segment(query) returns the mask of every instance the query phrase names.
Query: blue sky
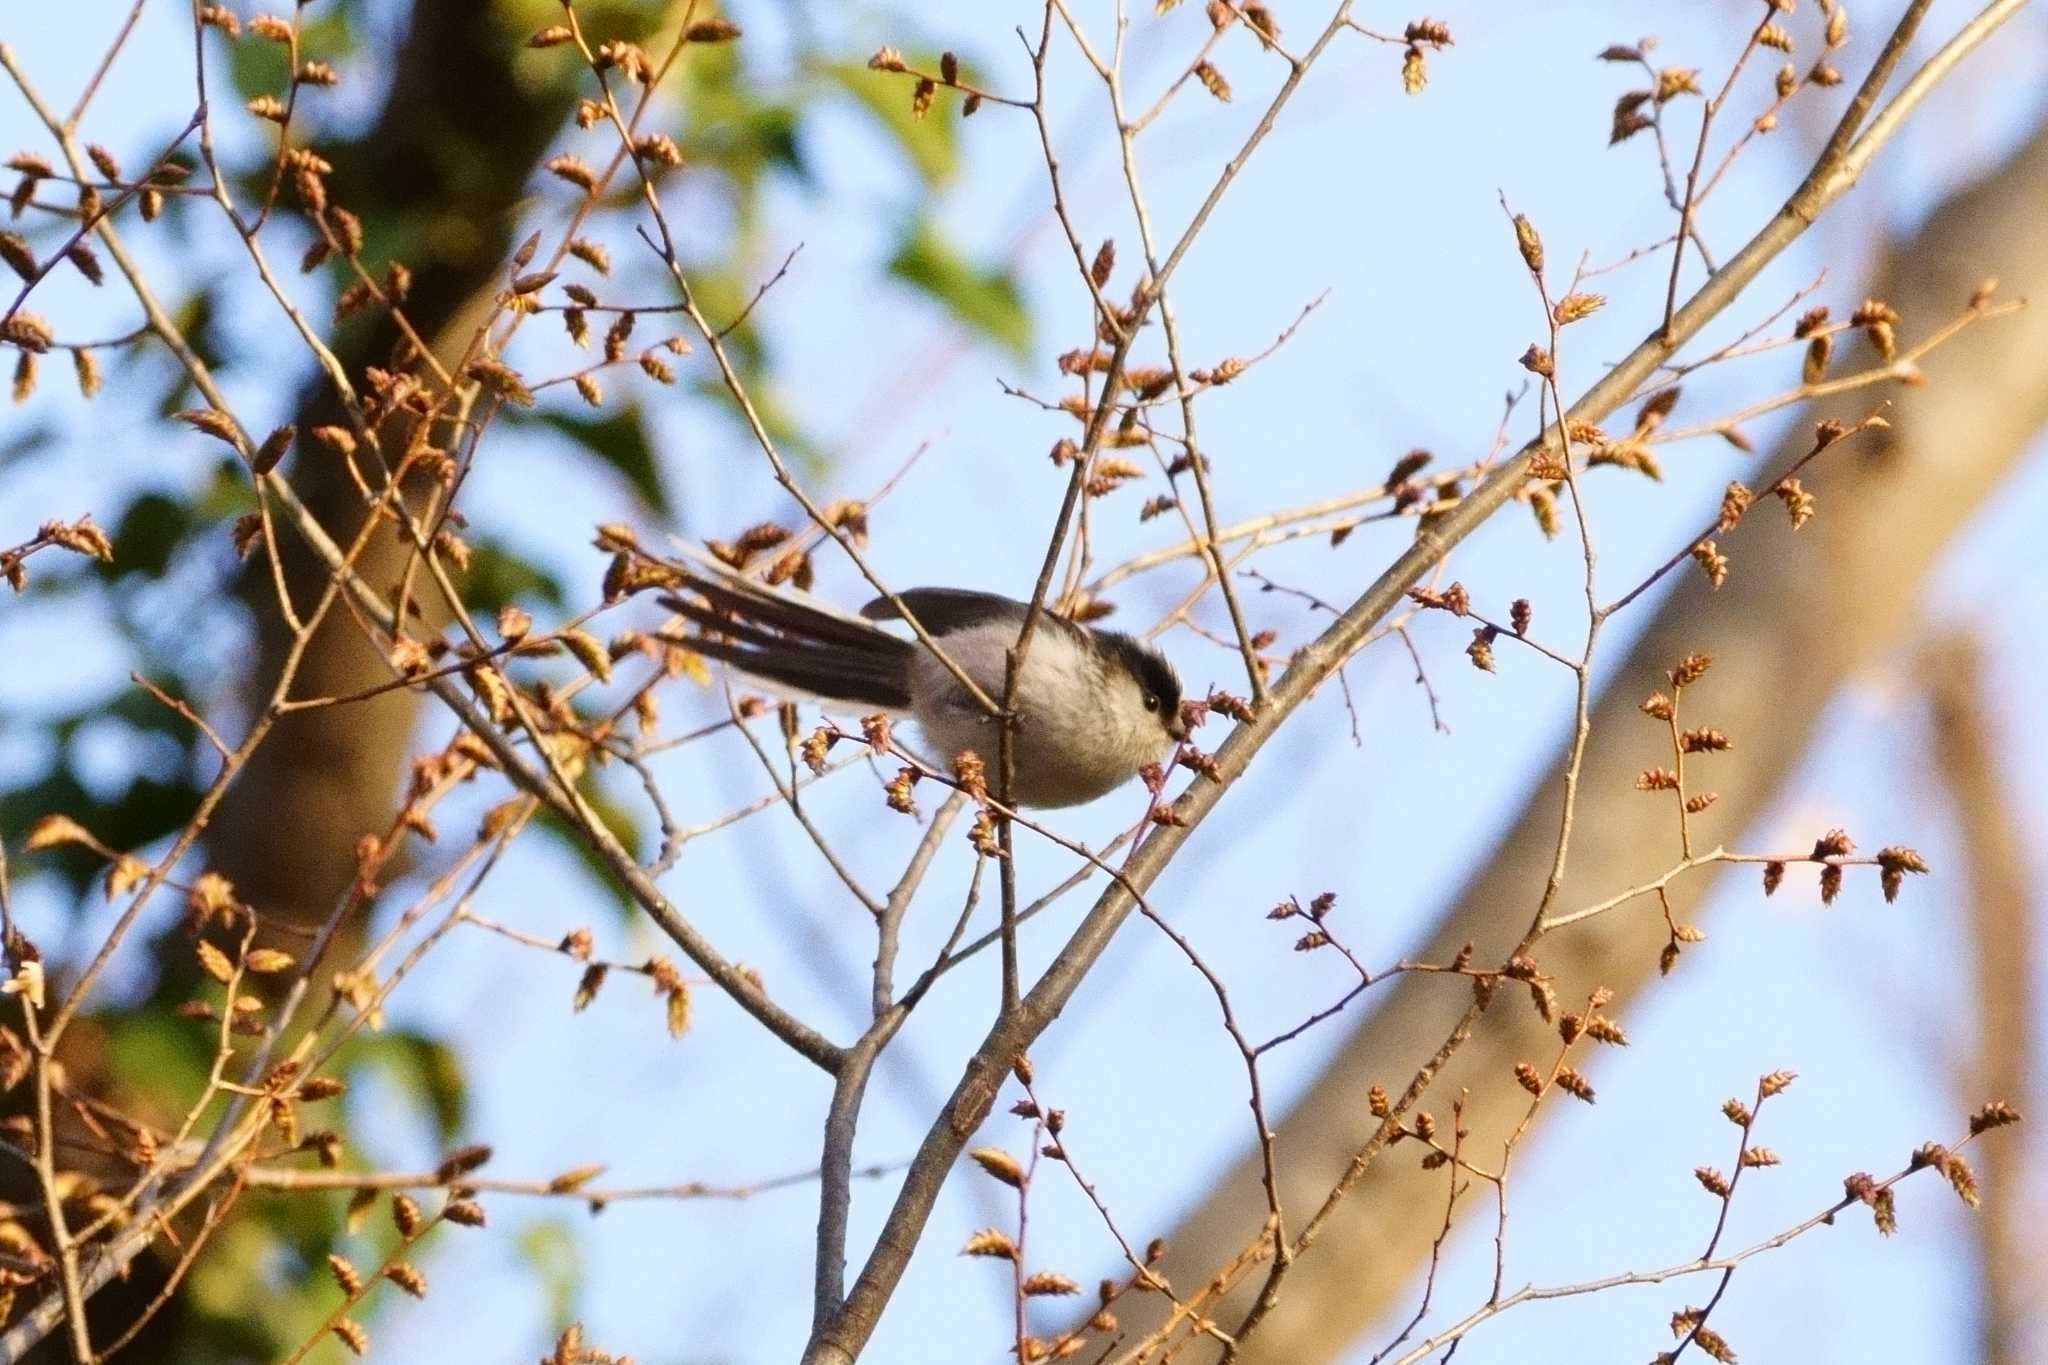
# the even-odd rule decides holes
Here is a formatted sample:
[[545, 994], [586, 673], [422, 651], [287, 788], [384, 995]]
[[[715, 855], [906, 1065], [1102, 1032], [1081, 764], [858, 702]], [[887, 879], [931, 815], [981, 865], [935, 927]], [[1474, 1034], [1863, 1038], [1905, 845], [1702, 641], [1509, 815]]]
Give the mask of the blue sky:
[[[1496, 196], [1537, 221], [1556, 260], [1609, 259], [1669, 229], [1645, 145], [1606, 148], [1607, 112], [1625, 80], [1589, 54], [1656, 28], [1665, 61], [1717, 70], [1737, 41], [1705, 7], [1582, 5], [1503, 17], [1477, 4], [1442, 10], [1458, 37], [1419, 100], [1401, 95], [1395, 49], [1340, 42], [1230, 194], [1175, 282], [1185, 341], [1197, 361], [1260, 350], [1314, 298], [1329, 296], [1282, 352], [1200, 409], [1225, 520], [1358, 487], [1417, 445], [1450, 462], [1484, 452], [1537, 320]], [[1558, 1115], [1524, 1156], [1515, 1280], [1559, 1281], [1683, 1259], [1712, 1215], [1689, 1171], [1727, 1158], [1719, 1101], [1781, 1065], [1802, 1073], [1765, 1135], [1787, 1163], [1737, 1205], [1738, 1242], [1810, 1213], [1851, 1169], [1889, 1169], [1920, 1140], [1953, 1131], [1970, 1099], [1944, 1093], [1968, 964], [1959, 884], [1936, 877], [1887, 910], [1863, 884], [1825, 913], [1800, 894], [1761, 901], [1747, 877], [1715, 893], [1716, 938], [1624, 1015], [1634, 1047], [1598, 1060], [1599, 1106]], [[807, 129], [820, 186], [774, 193], [762, 275], [799, 241], [805, 250], [759, 312], [782, 357], [784, 393], [832, 449], [820, 494], [861, 495], [928, 442], [916, 471], [875, 515], [876, 562], [886, 577], [1020, 591], [1034, 572], [1063, 481], [1042, 458], [1061, 426], [999, 393], [998, 380], [1059, 392], [1051, 357], [1082, 342], [1088, 313], [1044, 204], [1035, 134], [1026, 118], [990, 108], [962, 130], [962, 172], [935, 208], [980, 259], [1017, 263], [1039, 332], [1028, 363], [964, 342], [932, 306], [879, 278], [913, 189], [891, 146], [848, 109]], [[1221, 964], [1248, 1016], [1282, 1027], [1337, 984], [1334, 965], [1289, 955], [1256, 913], [1288, 891], [1339, 890], [1368, 962], [1400, 954], [1518, 803], [1563, 728], [1565, 692], [1524, 666], [1504, 681], [1466, 668], [1457, 632], [1421, 629], [1452, 734], [1433, 734], [1405, 653], [1376, 649], [1351, 669], [1364, 743], [1350, 745], [1339, 695], [1326, 688], [1159, 886], [1177, 924]], [[690, 1037], [671, 1044], [637, 982], [615, 981], [588, 1013], [571, 1017], [569, 966], [477, 935], [439, 953], [427, 987], [399, 995], [393, 1012], [456, 1041], [475, 1084], [474, 1136], [496, 1144], [499, 1175], [539, 1175], [602, 1160], [616, 1183], [753, 1180], [813, 1165], [827, 1087], [708, 991]], [[650, 1362], [791, 1360], [807, 1328], [814, 1191], [802, 1187], [741, 1204], [618, 1205], [597, 1220], [537, 1201], [494, 1200], [492, 1234], [446, 1240], [427, 1267], [439, 1289], [372, 1322], [386, 1359], [531, 1357], [552, 1331], [519, 1238], [562, 1222], [585, 1274], [575, 1304], [594, 1342]], [[1243, 1139], [1242, 1076], [1203, 985], [1161, 936], [1133, 923], [1035, 1055], [1044, 1091], [1071, 1112], [1075, 1150], [1135, 1238], [1159, 1234]], [[1970, 1359], [1969, 1225], [1954, 1199], [1927, 1180], [1903, 1194], [1905, 1235], [1885, 1243], [1854, 1219], [1741, 1274], [1715, 1321], [1750, 1359]], [[788, 818], [771, 813], [692, 846], [668, 884], [702, 926], [834, 1037], [855, 1030], [872, 944], [861, 916]], [[1828, 302], [1851, 307], [1867, 247], [1997, 157], [2038, 118], [2048, 27], [2026, 15], [1936, 98], [1863, 187], [1757, 283], [1723, 335], [1741, 330], [1829, 265]], [[1926, 784], [1930, 735], [1901, 660], [1852, 684], [1778, 804], [1738, 846], [1833, 823], [1956, 865], [1945, 806]], [[2048, 579], [2025, 566], [2048, 501], [2048, 467], [2037, 453], [1928, 586], [1922, 611], [1992, 638], [1990, 690], [2022, 827], [2048, 813], [2038, 633], [2001, 626], [2048, 616]], [[192, 485], [211, 454], [134, 405], [81, 406], [61, 376], [0, 424], [0, 543], [46, 516], [112, 512], [135, 488]], [[970, 1230], [1004, 1216], [966, 1171], [954, 1177], [870, 1354], [889, 1363], [999, 1359], [1009, 1307], [1000, 1274], [950, 1254]], [[600, 571], [586, 527], [629, 511], [627, 491], [537, 438], [501, 434], [477, 473], [468, 512], [583, 585]], [[120, 686], [129, 664], [74, 612], [0, 605], [0, 657], [38, 661], [0, 674], [0, 781], [18, 780], [42, 760], [22, 734], [38, 711]], [[907, 1156], [987, 1018], [992, 962], [935, 991], [872, 1087], [859, 1161]], [[1467, 1361], [1647, 1359], [1691, 1285], [1526, 1309], [1461, 1352]], [[716, 534], [790, 510], [732, 424], [679, 404], [660, 417], [682, 534]], [[1152, 213], [1173, 235], [1279, 75], [1239, 43], [1224, 60], [1238, 100], [1220, 109], [1194, 91], [1142, 146]], [[1604, 571], [1622, 583], [1665, 557], [1739, 466], [1732, 450], [1700, 443], [1672, 455], [1663, 487], [1597, 489]], [[480, 909], [539, 934], [590, 923], [615, 957], [658, 947], [642, 925], [624, 925], [553, 846], [517, 849]], [[1069, 55], [1053, 89], [1068, 189], [1086, 237], [1117, 236], [1128, 275], [1137, 253], [1099, 89]], [[904, 5], [824, 21], [848, 46], [956, 46], [1006, 92], [1029, 84], [1010, 26], [1036, 18], [1015, 4], [934, 17]], [[134, 163], [190, 111], [182, 74], [151, 80], [147, 53], [177, 41], [178, 6], [154, 6], [87, 130]], [[1579, 562], [1511, 512], [1457, 554], [1456, 577], [1532, 597], [1540, 619], [1571, 619]], [[6, 38], [63, 103], [82, 80], [115, 6], [25, 12]], [[1814, 127], [1795, 118], [1747, 159], [1705, 224], [1724, 252], [1777, 202]], [[916, 835], [850, 774], [813, 803], [877, 883]], [[662, 772], [687, 822], [765, 790], [739, 744], [687, 750]], [[1268, 571], [1336, 597], [1355, 592], [1402, 544], [1397, 529], [1273, 557]], [[1048, 1262], [1089, 1283], [1115, 1255], [1084, 1203], [1051, 1181], [1032, 1228]], [[1661, 270], [1610, 277], [1610, 310], [1585, 324], [1579, 355], [1619, 356], [1661, 292]], [[1137, 87], [1151, 91], [1204, 24], [1196, 5], [1131, 27]], [[953, 839], [910, 930], [914, 948], [941, 939], [972, 859]], [[1492, 1247], [1477, 1224], [1455, 1243], [1444, 1303], [1482, 1297]], [[778, 9], [743, 7], [750, 61], [779, 79], [790, 50]], [[1232, 656], [1183, 633], [1166, 641], [1191, 685], [1234, 684]], [[1781, 380], [1732, 371], [1688, 385], [1688, 413], [1729, 407]], [[1274, 1058], [1268, 1082], [1284, 1104], [1341, 1035], [1331, 1029]], [[1099, 519], [1105, 560], [1158, 542], [1122, 496]], [[78, 326], [128, 317], [114, 291], [54, 294], [43, 310]], [[238, 366], [229, 387], [259, 426], [285, 394], [260, 364]], [[1135, 787], [1060, 824], [1096, 843], [1137, 813]], [[384, 1123], [366, 1158], [417, 1165], [428, 1135]], [[0, 96], [0, 148], [42, 145], [19, 102]], [[278, 318], [252, 293], [230, 327], [248, 342], [278, 335]], [[1129, 619], [1169, 608], [1179, 579], [1121, 591]], [[855, 1196], [855, 1260], [892, 1191], [864, 1184]], [[1068, 862], [1027, 843], [1019, 869], [1027, 889], [1063, 876]], [[1049, 956], [1078, 901], [1026, 936], [1026, 967]], [[26, 883], [26, 913], [44, 925], [65, 913], [49, 884]], [[1894, 6], [1870, 7], [1845, 67], [1853, 70]], [[858, 576], [825, 563], [819, 590], [854, 599]], [[1297, 39], [1321, 16], [1289, 4], [1280, 18]], [[1943, 0], [1927, 25], [1940, 34], [1969, 11]], [[211, 619], [172, 590], [163, 610]], [[1020, 1142], [999, 1116], [986, 1140]]]

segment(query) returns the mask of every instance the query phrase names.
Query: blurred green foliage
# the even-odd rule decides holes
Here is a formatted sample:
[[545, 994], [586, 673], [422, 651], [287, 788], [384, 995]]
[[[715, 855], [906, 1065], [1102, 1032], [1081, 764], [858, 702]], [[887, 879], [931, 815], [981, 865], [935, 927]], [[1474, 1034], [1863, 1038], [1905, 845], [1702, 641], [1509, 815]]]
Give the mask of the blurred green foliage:
[[[475, 243], [489, 214], [472, 201], [513, 200], [527, 227], [557, 231], [567, 216], [556, 184], [499, 135], [505, 110], [538, 120], [553, 148], [601, 145], [567, 121], [591, 80], [568, 49], [526, 51], [526, 34], [561, 17], [553, 0], [395, 8], [362, 0], [337, 0], [304, 11], [301, 56], [333, 63], [350, 87], [349, 113], [329, 118], [309, 96], [293, 133], [333, 163], [336, 196], [362, 212], [367, 259], [398, 258], [418, 268]], [[858, 118], [901, 153], [902, 222], [881, 225], [901, 245], [881, 269], [975, 335], [1017, 356], [1029, 345], [1030, 324], [1013, 277], [974, 261], [949, 239], [932, 206], [960, 165], [957, 99], [913, 117], [910, 81], [866, 70], [861, 54], [801, 50], [787, 78], [762, 73], [744, 41], [693, 48], [672, 74], [653, 123], [686, 150], [682, 185], [693, 198], [691, 260], [696, 294], [713, 320], [738, 317], [782, 255], [763, 230], [770, 191], [818, 192], [806, 131], [818, 120]], [[232, 589], [245, 570], [229, 548], [229, 525], [256, 505], [244, 476], [231, 461], [182, 484], [142, 457], [125, 505], [96, 509], [118, 545], [112, 565], [66, 569], [35, 561], [30, 598], [103, 619], [133, 669], [237, 733], [235, 680], [221, 669], [253, 631]], [[218, 760], [192, 726], [135, 687], [0, 724], [29, 760], [0, 798], [0, 834], [13, 848], [36, 817], [67, 813], [114, 848], [154, 857], [189, 820]], [[342, 1227], [343, 1193], [328, 1197], [248, 1195], [134, 1358], [211, 1363], [276, 1358], [316, 1325], [334, 1302], [323, 1257]], [[173, 1127], [212, 1063], [212, 1026], [176, 1014], [196, 982], [183, 928], [170, 913], [150, 967], [99, 993], [88, 1021], [101, 1065], [89, 1083], [109, 1101]], [[595, 414], [565, 395], [512, 419], [523, 440], [549, 441], [608, 473], [647, 514], [668, 519], [677, 510], [645, 402], [621, 393]], [[227, 383], [315, 371], [279, 319], [253, 343], [247, 279], [229, 271], [155, 279], [187, 337]], [[440, 1040], [393, 1028], [349, 1044], [339, 1070], [406, 1099], [441, 1142], [461, 1137], [467, 1096], [459, 1058]], [[582, 596], [486, 523], [470, 528], [469, 606], [485, 614], [512, 603], [554, 615]], [[103, 354], [110, 373], [100, 405], [128, 405], [125, 421], [149, 423], [195, 402], [187, 376], [146, 344]], [[777, 393], [774, 339], [749, 318], [727, 340], [764, 422], [795, 458], [820, 458], [800, 415]], [[578, 1274], [573, 1241], [558, 1223], [529, 1225], [521, 1245], [557, 1318], [572, 1312]], [[284, 90], [285, 48], [248, 35], [228, 44], [217, 77], [242, 100]], [[83, 917], [104, 923], [99, 860], [67, 847], [18, 862], [16, 876], [57, 875]], [[669, 10], [631, 0], [597, 0], [577, 7], [589, 31], [660, 45]], [[591, 779], [585, 792], [628, 847], [648, 852], [634, 790]], [[224, 231], [211, 203], [173, 197], [154, 232], [179, 243]], [[630, 246], [639, 204], [627, 174], [585, 233]], [[272, 140], [260, 133], [233, 172], [244, 204], [260, 203], [269, 189]], [[303, 240], [289, 188], [279, 198], [271, 257], [288, 264]], [[722, 386], [692, 374], [678, 391], [687, 404], [738, 421]], [[80, 739], [94, 730], [120, 738], [130, 760], [111, 774], [86, 761]], [[0, 450], [0, 496], [14, 461], [33, 458], [50, 432], [32, 421]], [[325, 264], [322, 277], [336, 292], [349, 281], [342, 264]], [[620, 292], [641, 299], [666, 289], [658, 278]], [[215, 118], [242, 117], [220, 90]], [[591, 862], [593, 881], [628, 906]]]

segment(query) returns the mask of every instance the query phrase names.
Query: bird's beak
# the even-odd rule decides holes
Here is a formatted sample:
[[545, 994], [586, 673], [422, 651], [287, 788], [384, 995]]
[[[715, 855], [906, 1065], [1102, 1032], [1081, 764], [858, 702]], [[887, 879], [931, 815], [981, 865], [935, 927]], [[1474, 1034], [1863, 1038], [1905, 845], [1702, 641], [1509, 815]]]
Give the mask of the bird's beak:
[[1185, 742], [1189, 733], [1187, 725], [1177, 718], [1167, 724], [1167, 732], [1170, 738], [1177, 743]]

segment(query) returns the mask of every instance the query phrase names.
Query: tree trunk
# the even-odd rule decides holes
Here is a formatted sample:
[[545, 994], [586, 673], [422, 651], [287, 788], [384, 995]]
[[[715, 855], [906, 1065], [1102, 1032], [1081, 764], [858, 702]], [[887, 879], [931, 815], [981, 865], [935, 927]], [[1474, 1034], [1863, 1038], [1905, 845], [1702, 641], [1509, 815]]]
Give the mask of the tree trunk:
[[[566, 120], [571, 91], [565, 84], [538, 84], [514, 65], [525, 48], [489, 4], [416, 4], [388, 100], [375, 128], [360, 142], [321, 150], [337, 167], [330, 181], [337, 201], [357, 213], [414, 272], [404, 312], [446, 361], [460, 350], [488, 304], [536, 161]], [[417, 713], [416, 698], [398, 690], [369, 701], [284, 716], [226, 798], [209, 842], [210, 855], [245, 899], [265, 913], [304, 923], [322, 920], [353, 878], [356, 838], [388, 823]], [[389, 680], [389, 668], [346, 610], [335, 610], [317, 633], [301, 668], [294, 696], [344, 695]], [[311, 448], [294, 458], [292, 484], [334, 538], [345, 543], [364, 519], [360, 498], [340, 461]], [[250, 685], [266, 690], [274, 683], [289, 641], [264, 570], [247, 587], [261, 625], [261, 650]], [[343, 332], [336, 349], [351, 373], [388, 361], [397, 330], [380, 318]], [[326, 576], [296, 537], [278, 537], [296, 602], [304, 606]], [[391, 530], [376, 536], [359, 569], [380, 589], [395, 579], [404, 563], [405, 542]], [[310, 381], [299, 405], [299, 429], [343, 420], [324, 375]], [[430, 613], [439, 608], [438, 593], [424, 579], [416, 597]]]
[[[2027, 860], [2008, 786], [2000, 774], [1998, 739], [1987, 716], [1977, 642], [1959, 636], [1940, 643], [1927, 657], [1935, 722], [1936, 762], [1951, 799], [1965, 854], [1964, 876], [1974, 929], [1975, 977], [1964, 993], [1975, 1002], [1976, 1056], [1960, 1066], [1959, 1106], [1973, 1107], [1991, 1099], [2005, 1100], [2032, 1114], [2028, 1085], [2038, 1073], [2033, 1021], [2033, 970], [2037, 941], [2027, 881]], [[2048, 1285], [2043, 1283], [2027, 1208], [2038, 1192], [2028, 1180], [2025, 1153], [2032, 1135], [2021, 1131], [2011, 1140], [1985, 1144], [1972, 1158], [1981, 1167], [1985, 1197], [1977, 1223], [1981, 1290], [1980, 1358], [1984, 1365], [2020, 1365], [2040, 1358], [2028, 1352], [2030, 1330], [2038, 1344], [2048, 1344], [2036, 1319]]]
[[[490, 300], [534, 163], [566, 120], [573, 93], [565, 83], [540, 84], [513, 65], [524, 50], [520, 35], [501, 26], [498, 7], [473, 3], [421, 3], [416, 5], [385, 106], [374, 128], [360, 142], [317, 147], [335, 166], [332, 191], [414, 273], [406, 314], [430, 343], [460, 346]], [[415, 699], [400, 690], [371, 701], [298, 713], [282, 719], [227, 796], [208, 834], [208, 858], [262, 914], [304, 924], [322, 921], [353, 879], [355, 841], [389, 822], [416, 717]], [[295, 696], [346, 694], [388, 679], [390, 671], [345, 610], [334, 611], [304, 657]], [[363, 520], [362, 502], [339, 461], [311, 448], [294, 457], [293, 485], [334, 537], [346, 542]], [[132, 1323], [163, 1286], [172, 1253], [139, 1259], [126, 1277], [91, 1299], [93, 1339], [109, 1342]], [[263, 694], [275, 683], [288, 642], [266, 567], [249, 574], [245, 594], [258, 620], [260, 648], [246, 685]], [[387, 361], [397, 331], [380, 317], [343, 329], [335, 349], [352, 374]], [[123, 1358], [170, 1359], [188, 1344], [181, 1300], [174, 1300], [128, 1349]], [[65, 1036], [64, 1060], [74, 1086], [98, 1087], [107, 1061], [89, 1017]], [[284, 532], [278, 540], [297, 605], [306, 607], [326, 576], [298, 540]], [[307, 382], [297, 407], [299, 428], [344, 421], [324, 375]], [[387, 584], [404, 562], [398, 536], [383, 534], [360, 565], [369, 582]], [[161, 988], [189, 979], [193, 960], [180, 935]], [[35, 1364], [70, 1360], [62, 1334], [47, 1337], [27, 1358]], [[0, 1193], [20, 1201], [34, 1196], [9, 1180]]]
[[[1713, 760], [1720, 805], [1701, 820], [1709, 841], [1738, 834], [1770, 802], [1844, 678], [1900, 645], [1918, 620], [1912, 596], [1952, 539], [2009, 474], [2048, 413], [2048, 309], [2036, 308], [1969, 329], [1926, 360], [1927, 386], [1890, 389], [1889, 432], [1873, 432], [1815, 462], [1806, 483], [1819, 499], [1819, 516], [1795, 535], [1778, 507], [1759, 507], [1726, 542], [1734, 572], [1718, 593], [1688, 572], [1596, 706], [1562, 907], [1589, 903], [1662, 874], [1674, 860], [1668, 805], [1648, 802], [1623, 777], [1658, 759], [1635, 708], [1680, 657], [1698, 651], [1716, 658], [1702, 694], [1738, 746]], [[1237, 1358], [1245, 1365], [1304, 1365], [1332, 1359], [1391, 1310], [1413, 1280], [1443, 1217], [1442, 1179], [1406, 1158], [1379, 1161], [1341, 1204], [1319, 1240], [1290, 1273], [1280, 1304]], [[2048, 296], [2048, 125], [2009, 161], [1949, 201], [1877, 265], [1869, 289], [1902, 313], [1909, 336], [1956, 314], [1984, 275], [2001, 275], [2006, 296]], [[1375, 1006], [1308, 1094], [1279, 1126], [1284, 1206], [1297, 1227], [1374, 1132], [1364, 1093], [1376, 1081], [1398, 1091], [1441, 1043], [1470, 997], [1437, 979], [1409, 975], [1373, 991]], [[1481, 963], [1497, 962], [1528, 923], [1554, 854], [1563, 755], [1557, 756], [1501, 846], [1484, 859], [1420, 957], [1445, 962], [1471, 940]], [[1473, 1151], [1494, 1151], [1525, 1108], [1528, 1095], [1503, 1081], [1515, 1062], [1555, 1044], [1532, 1010], [1501, 1000], [1433, 1085], [1434, 1109], [1468, 1086]], [[1665, 931], [1656, 910], [1629, 907], [1553, 934], [1537, 952], [1566, 995], [1605, 983], [1623, 1003], [1654, 980]], [[1266, 1212], [1255, 1154], [1246, 1154], [1169, 1239], [1166, 1277], [1185, 1289], [1201, 1284], [1257, 1236]], [[1134, 1336], [1156, 1325], [1160, 1296], [1137, 1295], [1118, 1306]], [[1674, 909], [1690, 919], [1712, 888], [1706, 873], [1674, 885]], [[1239, 1320], [1261, 1275], [1257, 1271], [1213, 1316], [1227, 1329]], [[1810, 415], [1862, 417], [1879, 392], [1867, 389]], [[1811, 445], [1811, 424], [1801, 423], [1764, 471]], [[1207, 1344], [1182, 1358], [1213, 1359]]]

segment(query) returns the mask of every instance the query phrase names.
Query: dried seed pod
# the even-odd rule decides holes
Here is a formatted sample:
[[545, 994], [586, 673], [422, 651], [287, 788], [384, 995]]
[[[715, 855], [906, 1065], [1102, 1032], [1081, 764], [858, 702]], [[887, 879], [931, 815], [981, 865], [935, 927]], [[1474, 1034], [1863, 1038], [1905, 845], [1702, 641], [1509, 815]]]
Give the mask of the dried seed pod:
[[1723, 731], [1707, 727], [1684, 731], [1679, 738], [1680, 748], [1687, 753], [1723, 752], [1733, 748], [1732, 741]]
[[351, 1262], [345, 1257], [337, 1253], [328, 1253], [328, 1264], [334, 1279], [345, 1294], [352, 1298], [362, 1292], [363, 1284], [360, 1274]]
[[1410, 45], [1405, 51], [1402, 64], [1401, 73], [1404, 92], [1412, 96], [1419, 94], [1425, 89], [1427, 82], [1426, 60], [1422, 48]]
[[1552, 310], [1554, 320], [1559, 326], [1568, 325], [1589, 316], [1604, 305], [1605, 297], [1597, 293], [1582, 292], [1568, 294], [1557, 301]]
[[459, 1199], [450, 1201], [443, 1209], [442, 1216], [448, 1221], [464, 1227], [481, 1228], [487, 1226], [487, 1216], [483, 1207], [471, 1200]]
[[1014, 1156], [999, 1148], [991, 1147], [979, 1147], [971, 1150], [968, 1155], [986, 1173], [1000, 1182], [1015, 1188], [1022, 1188], [1025, 1179], [1023, 1168]]
[[1712, 540], [1702, 540], [1694, 545], [1690, 553], [1713, 588], [1717, 589], [1723, 585], [1729, 573], [1730, 563]]
[[580, 158], [565, 152], [547, 161], [543, 168], [556, 177], [581, 189], [587, 194], [595, 195], [599, 188], [599, 178], [595, 170]]
[[274, 470], [289, 450], [296, 437], [296, 427], [289, 423], [273, 430], [258, 448], [251, 460], [251, 472], [254, 477], [260, 478]]
[[1684, 94], [1703, 95], [1698, 78], [1698, 70], [1672, 67], [1660, 70], [1657, 75], [1657, 86], [1653, 98], [1660, 104]]
[[1973, 1113], [1969, 1125], [1970, 1131], [1973, 1136], [1992, 1129], [2020, 1122], [2021, 1114], [2012, 1104], [2002, 1101], [1993, 1101], [1985, 1104]]
[[991, 1257], [1015, 1261], [1018, 1255], [1015, 1243], [1005, 1234], [993, 1228], [986, 1228], [973, 1233], [958, 1254], [974, 1257]]
[[471, 1144], [449, 1152], [436, 1167], [436, 1179], [443, 1183], [450, 1182], [479, 1168], [489, 1162], [494, 1150], [486, 1144]]
[[1670, 679], [1674, 687], [1681, 688], [1694, 684], [1707, 672], [1712, 662], [1711, 656], [1700, 654], [1692, 654], [1683, 659], [1672, 671]]
[[1080, 1292], [1080, 1284], [1069, 1277], [1051, 1271], [1039, 1271], [1025, 1278], [1020, 1287], [1022, 1293], [1028, 1296], [1058, 1296], [1075, 1295]]

